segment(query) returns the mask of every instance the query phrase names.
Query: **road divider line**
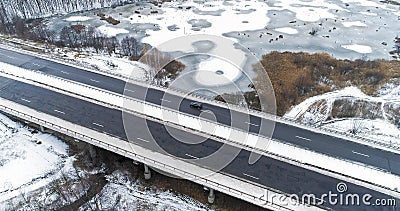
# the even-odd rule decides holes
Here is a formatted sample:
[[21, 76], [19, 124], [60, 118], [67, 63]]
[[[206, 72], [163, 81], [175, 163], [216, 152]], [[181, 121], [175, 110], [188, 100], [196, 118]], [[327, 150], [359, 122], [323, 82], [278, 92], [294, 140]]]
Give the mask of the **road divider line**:
[[60, 72], [67, 75], [71, 74], [69, 72], [62, 71]]
[[259, 127], [259, 125], [248, 122], [244, 122], [247, 124], [257, 127]]
[[53, 110], [58, 113], [65, 114], [64, 112], [57, 110]]
[[353, 150], [352, 149], [352, 153], [366, 157], [371, 157], [369, 155], [357, 152]]
[[200, 159], [198, 157], [188, 154], [184, 154], [187, 156], [194, 159]]
[[129, 89], [125, 89], [125, 91], [134, 93], [135, 91]]
[[30, 103], [32, 102], [23, 98], [21, 98], [21, 100], [26, 102]]
[[259, 180], [259, 178], [245, 173], [243, 173], [243, 175], [254, 179]]
[[161, 101], [166, 102], [171, 102], [171, 101], [163, 99], [161, 99]]
[[139, 140], [144, 142], [149, 143], [150, 141], [140, 138], [136, 138]]
[[311, 139], [305, 138], [300, 136], [296, 136], [296, 138], [308, 141], [311, 141]]
[[104, 128], [104, 126], [100, 124], [96, 123], [94, 123], [92, 124], [103, 128]]
[[101, 82], [99, 81], [94, 79], [90, 79], [90, 81], [97, 83]]

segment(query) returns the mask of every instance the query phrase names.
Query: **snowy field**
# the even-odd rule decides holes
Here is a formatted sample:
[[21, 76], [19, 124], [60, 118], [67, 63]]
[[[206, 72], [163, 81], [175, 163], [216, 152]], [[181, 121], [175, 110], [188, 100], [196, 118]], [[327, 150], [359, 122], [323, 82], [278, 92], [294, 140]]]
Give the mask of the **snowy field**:
[[90, 207], [96, 207], [96, 203], [98, 205], [100, 210], [131, 210], [135, 208], [137, 209], [152, 210], [211, 210], [208, 207], [191, 198], [181, 195], [177, 195], [169, 191], [162, 191], [150, 189], [143, 186], [141, 181], [133, 180], [127, 172], [116, 171], [112, 174], [107, 176], [107, 183], [103, 190], [88, 202], [79, 209], [81, 211], [86, 210]]
[[91, 66], [102, 71], [108, 72], [126, 77], [131, 77], [131, 79], [141, 80], [142, 81], [146, 80], [146, 69], [149, 69], [143, 64], [135, 61], [131, 61], [126, 58], [119, 58], [114, 55], [102, 54], [96, 54], [90, 51], [84, 53], [80, 53], [69, 51], [65, 53], [60, 49], [56, 49], [55, 52], [62, 55], [66, 58]]
[[0, 113], [0, 202], [0, 209], [4, 211], [1, 207], [6, 205], [1, 203], [8, 199], [18, 196], [23, 192], [29, 192], [44, 187], [50, 182], [51, 178], [56, 176], [60, 171], [70, 167], [74, 158], [68, 156], [68, 147], [65, 143], [51, 135], [39, 133], [32, 129], [25, 127], [19, 123], [14, 122]]

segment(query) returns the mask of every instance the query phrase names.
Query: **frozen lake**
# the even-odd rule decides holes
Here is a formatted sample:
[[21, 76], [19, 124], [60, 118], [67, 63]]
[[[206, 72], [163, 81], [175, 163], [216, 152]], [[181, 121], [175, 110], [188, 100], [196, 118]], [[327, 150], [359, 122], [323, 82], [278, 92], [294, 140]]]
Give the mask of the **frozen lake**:
[[[97, 27], [102, 32], [110, 36], [116, 36], [121, 39], [126, 36], [135, 36], [143, 42], [156, 46], [175, 38], [191, 35], [205, 34], [224, 37], [240, 44], [249, 51], [257, 58], [272, 51], [288, 51], [297, 52], [301, 51], [313, 53], [318, 52], [326, 52], [337, 58], [346, 59], [391, 59], [389, 52], [393, 50], [394, 38], [400, 34], [400, 6], [369, 0], [281, 0], [259, 1], [255, 0], [239, 1], [226, 0], [222, 1], [205, 1], [175, 1], [156, 6], [150, 3], [140, 3], [93, 11], [73, 14], [51, 18], [48, 22], [48, 26], [59, 31], [66, 24], [84, 23]], [[201, 72], [189, 77], [194, 81], [188, 81], [188, 86], [198, 85], [198, 87], [217, 87], [221, 90], [227, 91], [231, 89], [226, 80], [237, 81], [244, 90], [248, 84], [248, 77], [241, 77], [241, 73], [219, 59], [207, 57], [201, 58], [183, 58], [184, 63], [191, 62], [183, 73], [189, 73], [195, 69]], [[99, 11], [122, 22], [115, 26], [103, 21], [96, 15]], [[254, 75], [248, 67], [252, 67], [245, 61], [240, 61], [242, 70], [250, 77]], [[211, 41], [211, 45], [219, 45]], [[232, 46], [233, 51], [237, 46]]]
[[[103, 33], [113, 36], [123, 37], [127, 35], [135, 36], [152, 45], [156, 46], [171, 39], [186, 35], [199, 34], [208, 34], [233, 38], [256, 53], [258, 57], [273, 50], [288, 51], [327, 52], [338, 58], [358, 59], [362, 57], [364, 53], [369, 59], [380, 58], [390, 59], [388, 52], [393, 49], [393, 40], [400, 32], [400, 6], [382, 3], [370, 0], [311, 0], [259, 1], [255, 0], [241, 1], [226, 1], [176, 1], [162, 4], [161, 8], [149, 3], [138, 3], [112, 9], [111, 8], [52, 18], [48, 25], [56, 29], [61, 29], [65, 24], [80, 23], [88, 24], [98, 27]], [[122, 22], [118, 25], [114, 26], [103, 21], [95, 14], [102, 12]], [[355, 45], [359, 47], [347, 48], [343, 46]], [[308, 34], [313, 30], [317, 31], [315, 35]], [[370, 47], [371, 51], [365, 51], [365, 46]], [[382, 45], [384, 41], [388, 45]], [[283, 38], [278, 37], [283, 34]]]

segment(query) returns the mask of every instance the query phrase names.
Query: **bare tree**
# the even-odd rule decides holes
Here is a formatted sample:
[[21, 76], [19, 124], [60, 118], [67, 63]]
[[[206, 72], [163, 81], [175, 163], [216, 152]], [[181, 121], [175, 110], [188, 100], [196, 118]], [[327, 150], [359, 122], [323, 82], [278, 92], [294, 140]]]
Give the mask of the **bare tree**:
[[121, 53], [125, 56], [133, 57], [138, 58], [140, 54], [140, 52], [142, 48], [140, 43], [133, 37], [125, 37], [121, 42]]
[[350, 132], [351, 133], [353, 134], [356, 135], [362, 132], [362, 130], [364, 126], [363, 121], [359, 119], [352, 119], [351, 122], [352, 120]]

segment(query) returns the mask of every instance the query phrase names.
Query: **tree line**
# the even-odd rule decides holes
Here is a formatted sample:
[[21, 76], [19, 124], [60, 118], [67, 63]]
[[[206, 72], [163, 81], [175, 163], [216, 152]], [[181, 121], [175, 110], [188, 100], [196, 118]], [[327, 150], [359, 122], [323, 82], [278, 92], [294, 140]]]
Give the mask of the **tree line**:
[[143, 44], [134, 37], [128, 36], [119, 41], [116, 37], [109, 37], [100, 32], [96, 27], [79, 24], [69, 25], [62, 28], [60, 32], [57, 32], [49, 29], [44, 25], [40, 19], [30, 20], [26, 20], [16, 17], [12, 22], [6, 25], [0, 26], [0, 33], [6, 34], [17, 37], [21, 39], [29, 40], [54, 45], [58, 47], [68, 47], [80, 51], [83, 49], [93, 48], [97, 53], [105, 52], [111, 55], [117, 53], [123, 56], [127, 56], [134, 60], [138, 60], [145, 50], [151, 48], [147, 44]]
[[111, 7], [128, 3], [132, 3], [137, 0], [29, 0], [31, 1], [23, 0], [0, 0], [0, 24], [4, 24], [12, 21], [16, 17], [27, 19], [38, 18], [43, 17], [49, 15], [60, 13], [68, 13], [72, 12], [89, 10], [97, 8]]

